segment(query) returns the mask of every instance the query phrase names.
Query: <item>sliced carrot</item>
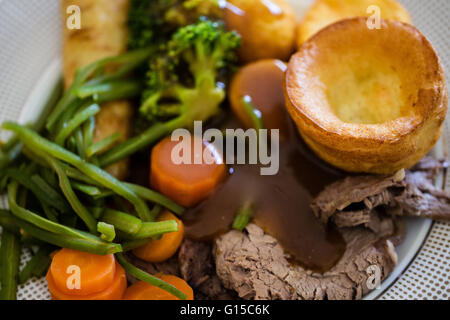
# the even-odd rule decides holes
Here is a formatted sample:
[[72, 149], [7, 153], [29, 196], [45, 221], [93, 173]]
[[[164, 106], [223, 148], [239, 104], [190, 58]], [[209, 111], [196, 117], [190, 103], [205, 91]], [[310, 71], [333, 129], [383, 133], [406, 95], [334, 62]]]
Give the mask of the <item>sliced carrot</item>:
[[[63, 248], [54, 257], [51, 264], [50, 269], [54, 282], [59, 291], [71, 296], [82, 295], [89, 295], [103, 291], [109, 287], [113, 282], [116, 270], [116, 263], [114, 255], [98, 255], [80, 251]], [[73, 279], [79, 271], [80, 281], [79, 289], [68, 286]]]
[[159, 221], [176, 220], [178, 228], [177, 232], [172, 232], [164, 234], [159, 240], [153, 240], [144, 245], [133, 250], [133, 253], [139, 258], [149, 262], [162, 262], [168, 259], [174, 255], [180, 246], [183, 240], [184, 226], [181, 220], [180, 220], [174, 215], [168, 211], [164, 211], [158, 218]]
[[112, 284], [104, 290], [100, 292], [88, 295], [69, 295], [61, 291], [56, 284], [51, 273], [51, 270], [49, 270], [46, 277], [48, 286], [53, 300], [121, 300], [127, 287], [127, 281], [125, 272], [123, 268], [116, 262], [116, 270], [114, 278]]
[[[123, 300], [179, 300], [178, 298], [164, 290], [143, 281], [139, 281], [127, 289], [124, 295]], [[169, 275], [159, 274], [158, 277], [162, 280], [172, 285], [181, 291], [187, 296], [186, 300], [194, 300], [194, 296], [192, 288], [182, 279], [173, 275]]]
[[[191, 207], [203, 200], [222, 182], [226, 175], [226, 166], [223, 162], [222, 156], [214, 149], [213, 145], [202, 141], [200, 137], [191, 136], [191, 154], [189, 155], [191, 160], [188, 164], [175, 164], [172, 158], [172, 152], [180, 142], [171, 140], [170, 136], [164, 139], [155, 146], [152, 151], [150, 180], [152, 187], [158, 190], [181, 205], [187, 207]], [[214, 162], [210, 164], [204, 161], [203, 154], [206, 148]], [[201, 164], [194, 164], [194, 159], [202, 159]], [[194, 145], [197, 144], [202, 146], [201, 150], [195, 150]]]

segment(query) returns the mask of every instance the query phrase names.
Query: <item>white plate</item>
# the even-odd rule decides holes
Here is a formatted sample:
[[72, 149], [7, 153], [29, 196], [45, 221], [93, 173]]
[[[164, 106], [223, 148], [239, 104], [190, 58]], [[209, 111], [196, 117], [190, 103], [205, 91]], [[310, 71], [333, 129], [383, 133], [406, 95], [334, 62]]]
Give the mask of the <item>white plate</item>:
[[[0, 74], [0, 122], [9, 119], [25, 123], [37, 116], [51, 89], [59, 79], [61, 72], [61, 64], [59, 56], [61, 23], [59, 17], [58, 0], [26, 0], [0, 1]], [[448, 295], [449, 272], [448, 267], [448, 245], [450, 237], [450, 224], [437, 223], [430, 229], [432, 221], [417, 219], [406, 219], [408, 232], [404, 243], [398, 247], [399, 264], [390, 277], [383, 282], [381, 288], [364, 297], [369, 300], [380, 296], [385, 299], [434, 297], [446, 299]], [[410, 11], [416, 24], [431, 40], [438, 50], [447, 67], [450, 56], [448, 41], [450, 34], [447, 22], [450, 5], [448, 0], [435, 0], [429, 3], [418, 0], [405, 0], [405, 5]], [[19, 299], [44, 299], [49, 297], [44, 280], [33, 279], [19, 289]], [[300, 14], [305, 10], [312, 0], [289, 0]], [[433, 152], [437, 156], [444, 156], [444, 143], [441, 139]], [[447, 137], [450, 131], [446, 125], [444, 132]], [[434, 269], [428, 267], [427, 263], [435, 264]], [[417, 283], [412, 287], [410, 283], [416, 279]], [[422, 272], [426, 279], [416, 274]], [[395, 282], [394, 286], [388, 290]]]

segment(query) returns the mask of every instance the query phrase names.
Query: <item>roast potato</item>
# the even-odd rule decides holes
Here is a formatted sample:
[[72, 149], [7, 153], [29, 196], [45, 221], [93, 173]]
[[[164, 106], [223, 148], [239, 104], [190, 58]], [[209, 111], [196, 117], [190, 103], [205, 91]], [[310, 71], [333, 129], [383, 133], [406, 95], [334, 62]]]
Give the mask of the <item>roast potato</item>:
[[[64, 21], [68, 18], [67, 7], [71, 5], [79, 5], [81, 16], [81, 29], [69, 29], [64, 22], [64, 40], [63, 53], [65, 88], [69, 87], [73, 80], [75, 73], [78, 69], [104, 57], [118, 55], [126, 50], [127, 40], [127, 29], [126, 25], [128, 10], [129, 0], [61, 0], [61, 7]], [[131, 121], [134, 110], [128, 101], [115, 101], [101, 105], [101, 110], [96, 117], [96, 127], [94, 135], [94, 142], [99, 141], [117, 132], [122, 133], [121, 141], [125, 140], [131, 134]], [[127, 173], [127, 160], [123, 160], [108, 167], [107, 171], [119, 179], [123, 179]]]
[[242, 37], [242, 45], [239, 51], [239, 57], [244, 62], [248, 62], [263, 59], [278, 59], [286, 61], [294, 50], [295, 41], [296, 16], [290, 5], [284, 0], [229, 0], [224, 11], [224, 19], [228, 29], [237, 31]]

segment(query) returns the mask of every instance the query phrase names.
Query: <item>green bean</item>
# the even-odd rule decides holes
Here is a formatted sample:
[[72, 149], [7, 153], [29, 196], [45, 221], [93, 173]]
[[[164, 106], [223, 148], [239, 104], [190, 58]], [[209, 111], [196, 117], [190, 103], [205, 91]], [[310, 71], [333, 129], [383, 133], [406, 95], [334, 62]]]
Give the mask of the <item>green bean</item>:
[[129, 234], [135, 234], [141, 229], [142, 225], [142, 221], [139, 219], [129, 214], [122, 212], [110, 209], [106, 209], [102, 215], [101, 220], [107, 223], [113, 225], [117, 229], [121, 231], [125, 232]]
[[101, 233], [101, 239], [106, 241], [108, 242], [112, 242], [116, 236], [115, 229], [113, 225], [103, 222], [98, 222], [97, 227], [97, 231]]
[[0, 169], [6, 168], [8, 165], [18, 158], [22, 150], [22, 143], [17, 143], [9, 150], [3, 153], [3, 154], [0, 158]]
[[116, 194], [113, 191], [109, 190], [101, 190], [99, 195], [93, 196], [94, 201], [95, 200], [98, 200], [109, 197], [113, 196]]
[[93, 143], [93, 139], [95, 127], [95, 117], [91, 117], [83, 126], [83, 137], [85, 149], [89, 148], [92, 144]]
[[30, 160], [35, 163], [39, 164], [41, 167], [48, 168], [48, 164], [40, 157], [36, 155], [33, 151], [28, 148], [24, 147], [22, 151], [23, 155]]
[[38, 179], [34, 174], [31, 178], [24, 173], [16, 169], [7, 169], [6, 174], [26, 188], [33, 192], [34, 195], [41, 201], [63, 212], [68, 212], [70, 209], [67, 204], [62, 197], [47, 184], [41, 179]]
[[166, 220], [168, 221], [152, 222], [146, 222], [142, 223], [142, 226], [138, 232], [132, 236], [134, 240], [135, 239], [147, 239], [156, 236], [171, 232], [176, 232], [178, 229], [177, 221], [173, 220]]
[[[64, 112], [59, 119], [54, 127], [50, 130], [48, 131], [50, 132], [52, 137], [54, 138], [67, 124], [73, 117], [75, 114], [86, 102], [76, 99], [68, 105]], [[93, 103], [92, 100], [91, 103]]]
[[[170, 199], [150, 189], [134, 184], [119, 181], [119, 183], [139, 197], [151, 202], [158, 204], [168, 209], [175, 214], [180, 215], [184, 212], [184, 208], [174, 202]], [[66, 175], [72, 179], [78, 180], [94, 186], [105, 186], [105, 183], [99, 183], [99, 179], [95, 180], [79, 170], [76, 169], [62, 163]], [[153, 221], [160, 211], [149, 211], [146, 221]], [[41, 165], [45, 166], [37, 156], [29, 153], [28, 148], [25, 148], [27, 155], [35, 161], [40, 162]], [[58, 151], [60, 159], [67, 158], [68, 151], [63, 149]], [[78, 158], [80, 160], [72, 160], [77, 155], [70, 154], [71, 160], [72, 163], [77, 163], [82, 160]], [[105, 173], [104, 171], [94, 166], [95, 170], [91, 170], [91, 176], [93, 171], [100, 172], [101, 174]], [[52, 150], [51, 145], [50, 148], [46, 148], [46, 150]], [[118, 194], [120, 194], [115, 190], [111, 190]], [[45, 139], [41, 138], [42, 140], [46, 141]], [[108, 189], [113, 189], [111, 188], [105, 187]]]
[[19, 227], [16, 224], [14, 220], [14, 219], [11, 218], [11, 214], [8, 211], [0, 209], [0, 226], [12, 233], [19, 235], [20, 233]]
[[28, 281], [31, 277], [35, 276], [40, 278], [43, 274], [42, 270], [46, 271], [50, 265], [51, 259], [49, 255], [52, 250], [49, 246], [41, 246], [38, 250], [28, 262], [19, 274], [19, 284], [23, 284]]
[[254, 210], [253, 205], [249, 202], [247, 202], [239, 208], [236, 216], [233, 223], [232, 228], [236, 230], [242, 231], [248, 224], [253, 214]]
[[13, 181], [8, 186], [8, 202], [11, 210], [14, 215], [19, 218], [27, 222], [35, 225], [47, 231], [55, 233], [59, 235], [65, 235], [73, 237], [77, 237], [84, 240], [96, 240], [100, 238], [85, 232], [75, 229], [53, 222], [34, 213], [26, 209], [19, 206], [16, 201], [17, 194], [19, 186], [17, 182]]
[[72, 179], [79, 181], [95, 186], [99, 187], [102, 186], [95, 181], [84, 174], [82, 173], [78, 170], [63, 163], [64, 164], [62, 164], [65, 171], [66, 175]]
[[93, 207], [89, 208], [90, 212], [92, 212], [93, 217], [96, 219], [100, 219], [100, 218], [105, 210], [106, 209], [102, 206], [103, 207]]
[[42, 260], [38, 262], [32, 273], [33, 276], [37, 278], [40, 278], [44, 276], [47, 272], [51, 264], [52, 259], [51, 259], [50, 255], [51, 251], [50, 251], [47, 256], [44, 256], [40, 259]]
[[2, 172], [0, 172], [0, 193], [3, 193], [5, 190], [9, 180], [9, 177]]
[[[47, 231], [35, 226], [34, 225], [16, 217], [8, 212], [4, 210], [0, 212], [0, 217], [4, 217], [8, 219], [8, 224], [13, 224], [22, 229], [21, 234], [28, 234], [38, 240], [55, 245], [60, 247], [83, 251], [101, 255], [117, 253], [122, 251], [121, 244], [109, 243], [102, 240], [98, 237], [86, 233], [85, 237], [80, 236], [84, 232], [79, 231], [80, 234], [71, 235], [67, 232], [63, 233], [55, 233]], [[69, 227], [64, 227], [70, 229]]]
[[[139, 185], [123, 182], [124, 185], [136, 193], [140, 197], [146, 200], [157, 204], [162, 206], [166, 208], [172, 212], [177, 215], [182, 215], [185, 209], [168, 198], [159, 193], [145, 187]], [[77, 180], [82, 181], [86, 183], [94, 185], [98, 185], [96, 182], [77, 170], [66, 166], [65, 169], [66, 174], [71, 178]], [[151, 220], [149, 221], [153, 221], [160, 212], [160, 210], [151, 210], [150, 214]], [[108, 194], [105, 196], [109, 196], [112, 194]], [[96, 198], [102, 198], [101, 196]]]
[[58, 188], [58, 181], [56, 176], [53, 171], [48, 168], [44, 167], [42, 167], [40, 172], [40, 176], [41, 174], [43, 180], [50, 186], [53, 188]]
[[[168, 198], [150, 189], [134, 184], [129, 183], [125, 183], [125, 185], [135, 192], [140, 197], [152, 202], [160, 205], [168, 209], [172, 212], [177, 215], [181, 215], [184, 211], [183, 207], [177, 204]], [[152, 220], [154, 220], [159, 213], [156, 211], [151, 213]]]
[[86, 194], [93, 197], [100, 196], [102, 193], [100, 189], [94, 186], [86, 185], [75, 181], [71, 181], [71, 184], [73, 188]]
[[65, 140], [71, 135], [73, 131], [79, 127], [80, 125], [99, 112], [100, 108], [98, 104], [92, 104], [82, 110], [76, 114], [74, 116], [59, 133], [55, 136], [55, 143], [59, 145], [63, 145]]
[[17, 202], [19, 206], [26, 207], [27, 200], [28, 196], [28, 189], [21, 189], [17, 198]]
[[0, 151], [2, 152], [1, 155], [4, 155], [4, 153], [12, 149], [16, 144], [20, 143], [20, 141], [16, 136], [12, 136], [6, 143], [1, 142], [0, 145]]
[[27, 128], [11, 122], [7, 122], [2, 125], [3, 129], [14, 131], [19, 137], [25, 145], [36, 153], [44, 153], [49, 154], [58, 159], [67, 162], [75, 167], [90, 178], [99, 183], [104, 187], [113, 191], [119, 195], [125, 198], [132, 203], [142, 220], [146, 221], [151, 219], [149, 209], [144, 201], [139, 198], [136, 193], [119, 180], [110, 175], [110, 174], [94, 165], [85, 162], [81, 158], [74, 154], [38, 135], [38, 134]]
[[135, 81], [127, 79], [128, 80], [121, 80], [91, 85], [87, 84], [80, 87], [76, 90], [76, 93], [79, 98], [85, 98], [90, 97], [96, 102], [100, 103], [102, 102], [120, 99], [128, 99], [136, 97], [140, 95], [142, 91], [142, 85], [141, 81]]
[[183, 117], [179, 117], [165, 123], [158, 123], [152, 126], [144, 132], [139, 135], [125, 141], [117, 145], [103, 154], [100, 158], [100, 166], [105, 167], [123, 159], [144, 148], [154, 143], [174, 130], [178, 128], [183, 127], [191, 122]]
[[66, 107], [78, 99], [74, 91], [89, 78], [107, 65], [112, 63], [117, 64], [123, 64], [121, 68], [113, 74], [101, 76], [87, 82], [92, 84], [117, 79], [128, 73], [147, 60], [150, 55], [154, 52], [154, 49], [145, 48], [140, 50], [131, 51], [121, 55], [113, 57], [109, 57], [95, 62], [77, 71], [73, 82], [62, 98], [56, 106], [48, 118], [46, 125], [46, 128], [51, 132], [54, 128], [56, 123], [60, 117], [66, 111]]
[[[76, 149], [78, 154], [81, 158], [86, 160], [87, 156], [86, 155], [86, 150], [85, 146], [84, 141], [82, 130], [81, 128], [77, 128], [75, 131], [74, 136], [76, 143]], [[90, 119], [86, 120], [89, 121], [89, 120]]]
[[128, 262], [120, 252], [116, 256], [119, 263], [120, 263], [127, 273], [142, 281], [144, 281], [150, 284], [160, 288], [172, 294], [178, 298], [182, 300], [186, 300], [186, 295], [175, 287], [168, 283], [156, 277], [151, 275], [144, 271], [137, 268]]
[[44, 201], [46, 204], [64, 213], [71, 213], [72, 211], [66, 201], [60, 193], [51, 186], [43, 179], [38, 175], [36, 174], [31, 177], [31, 179], [41, 191], [48, 198], [50, 202]]
[[38, 228], [30, 224], [23, 221], [18, 222], [18, 223], [22, 229], [26, 231], [36, 238], [40, 240], [60, 247], [83, 251], [95, 254], [103, 255], [116, 253], [122, 251], [120, 244], [110, 243], [100, 240], [89, 239], [85, 239], [52, 233]]
[[161, 212], [162, 211], [162, 207], [160, 205], [156, 204], [151, 210], [151, 215], [156, 218]]
[[246, 95], [242, 98], [241, 103], [244, 111], [250, 119], [252, 123], [254, 129], [258, 130], [262, 129], [266, 128], [265, 127], [261, 112], [253, 105], [251, 97]]
[[41, 205], [47, 218], [51, 221], [58, 223], [57, 214], [57, 212], [56, 212], [45, 203], [43, 202], [41, 202]]
[[97, 222], [90, 213], [83, 205], [79, 200], [72, 188], [70, 181], [64, 171], [58, 160], [54, 159], [49, 156], [44, 157], [46, 160], [56, 173], [58, 175], [60, 183], [60, 187], [63, 193], [73, 209], [81, 219], [86, 225], [91, 233], [95, 234], [97, 229], [96, 226]]
[[3, 230], [1, 238], [0, 257], [0, 261], [3, 261], [2, 265], [0, 277], [1, 283], [2, 285], [0, 293], [0, 300], [16, 300], [17, 291], [20, 255], [21, 250], [19, 238], [15, 235], [6, 230]]
[[90, 158], [95, 155], [99, 154], [105, 151], [109, 148], [121, 138], [122, 134], [118, 132], [113, 134], [108, 137], [91, 145], [87, 148], [86, 153], [87, 157]]
[[125, 241], [121, 243], [123, 252], [127, 252], [139, 247], [140, 247], [146, 244], [150, 241], [153, 241], [150, 239], [140, 239], [136, 240], [131, 240]]

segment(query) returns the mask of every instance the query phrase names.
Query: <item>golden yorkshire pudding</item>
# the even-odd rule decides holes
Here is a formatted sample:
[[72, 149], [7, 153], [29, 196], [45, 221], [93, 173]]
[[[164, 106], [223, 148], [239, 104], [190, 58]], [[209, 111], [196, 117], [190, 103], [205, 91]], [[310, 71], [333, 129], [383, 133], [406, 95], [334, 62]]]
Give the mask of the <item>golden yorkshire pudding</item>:
[[306, 13], [304, 17], [297, 27], [297, 43], [298, 47], [317, 32], [328, 25], [341, 20], [356, 17], [365, 17], [372, 16], [374, 13], [371, 6], [376, 6], [379, 10], [381, 18], [386, 19], [390, 19], [412, 24], [411, 18], [407, 10], [395, 0], [317, 0], [314, 4]]
[[440, 136], [447, 109], [447, 92], [444, 72], [437, 55], [429, 41], [414, 26], [391, 20], [381, 20], [381, 29], [368, 30], [365, 18], [360, 17], [341, 21], [327, 27], [305, 42], [289, 62], [285, 83], [285, 95], [287, 108], [304, 140], [322, 159], [335, 166], [348, 171], [387, 174], [392, 173], [399, 169], [411, 167], [429, 152]]

